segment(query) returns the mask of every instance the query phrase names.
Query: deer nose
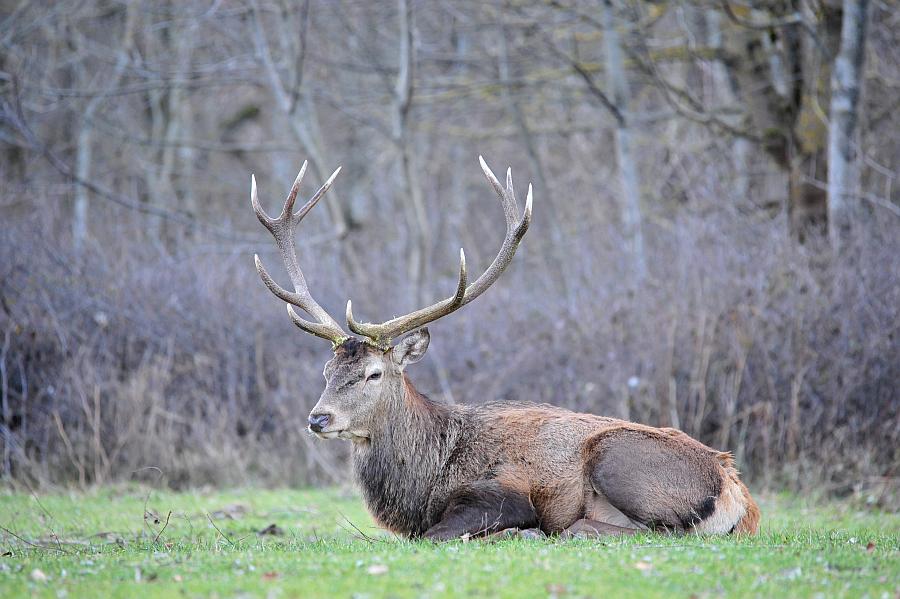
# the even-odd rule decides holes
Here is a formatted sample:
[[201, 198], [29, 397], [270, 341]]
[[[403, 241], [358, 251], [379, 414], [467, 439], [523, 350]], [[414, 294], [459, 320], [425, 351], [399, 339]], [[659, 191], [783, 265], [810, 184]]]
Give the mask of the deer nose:
[[309, 428], [314, 432], [320, 432], [329, 424], [330, 418], [330, 414], [311, 414], [308, 418]]

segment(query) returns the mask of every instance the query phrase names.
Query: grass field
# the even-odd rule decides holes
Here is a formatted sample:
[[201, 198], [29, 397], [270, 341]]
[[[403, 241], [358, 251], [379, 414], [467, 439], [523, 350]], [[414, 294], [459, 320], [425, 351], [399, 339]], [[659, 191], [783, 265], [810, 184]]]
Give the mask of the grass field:
[[400, 540], [375, 529], [355, 494], [339, 491], [262, 491], [168, 493], [136, 488], [108, 488], [89, 493], [33, 495], [0, 492], [0, 597], [237, 597], [417, 597], [476, 596], [667, 597], [743, 596], [900, 597], [900, 515], [857, 511], [847, 504], [805, 505], [801, 500], [776, 497], [763, 499], [763, 534], [751, 539], [644, 535], [626, 539], [560, 541], [555, 539], [456, 542], [440, 545]]

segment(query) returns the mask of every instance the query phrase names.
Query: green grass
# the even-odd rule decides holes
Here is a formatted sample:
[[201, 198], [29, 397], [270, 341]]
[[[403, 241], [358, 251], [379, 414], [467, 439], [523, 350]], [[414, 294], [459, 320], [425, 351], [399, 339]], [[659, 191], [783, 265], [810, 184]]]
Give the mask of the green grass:
[[[356, 495], [339, 491], [253, 491], [166, 493], [135, 488], [108, 488], [92, 492], [39, 496], [0, 492], [0, 569], [0, 597], [223, 597], [246, 596], [277, 597], [481, 596], [662, 597], [748, 596], [895, 597], [900, 593], [900, 515], [858, 511], [848, 504], [807, 505], [797, 499], [773, 497], [763, 500], [763, 534], [755, 538], [671, 537], [649, 535], [601, 541], [521, 540], [455, 542], [441, 545], [401, 540], [376, 530]], [[283, 534], [260, 536], [257, 531], [275, 523]]]

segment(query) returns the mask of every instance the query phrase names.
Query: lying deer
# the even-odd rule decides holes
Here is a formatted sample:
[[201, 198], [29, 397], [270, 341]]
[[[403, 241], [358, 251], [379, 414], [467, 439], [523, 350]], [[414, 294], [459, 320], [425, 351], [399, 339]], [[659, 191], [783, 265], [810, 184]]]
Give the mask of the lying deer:
[[[521, 219], [509, 170], [504, 188], [481, 158], [482, 170], [502, 202], [507, 233], [497, 256], [482, 275], [469, 285], [464, 254], [461, 250], [458, 283], [454, 295], [430, 306], [379, 324], [357, 322], [348, 300], [346, 317], [351, 336], [312, 298], [297, 259], [293, 240], [296, 226], [331, 187], [340, 167], [297, 213], [293, 208], [306, 168], [305, 162], [293, 185], [278, 219], [270, 218], [259, 205], [255, 176], [251, 188], [251, 202], [258, 219], [274, 235], [294, 288], [293, 293], [277, 285], [256, 256], [256, 268], [266, 286], [287, 305], [288, 316], [302, 330], [332, 342], [334, 355], [324, 368], [326, 387], [308, 419], [309, 430], [321, 439], [347, 439], [353, 443], [353, 467], [369, 510], [380, 525], [405, 536], [441, 540], [513, 530], [539, 529], [545, 533], [588, 534], [626, 534], [648, 529], [692, 533], [756, 533], [760, 512], [739, 476], [730, 454], [711, 449], [678, 430], [646, 426], [612, 418], [574, 412], [552, 406], [515, 402], [458, 405], [432, 399], [418, 392], [404, 371], [423, 357], [431, 339], [425, 325], [458, 310], [485, 292], [509, 265], [531, 221], [532, 193], [530, 185]], [[302, 308], [313, 320], [300, 317], [293, 307]]]

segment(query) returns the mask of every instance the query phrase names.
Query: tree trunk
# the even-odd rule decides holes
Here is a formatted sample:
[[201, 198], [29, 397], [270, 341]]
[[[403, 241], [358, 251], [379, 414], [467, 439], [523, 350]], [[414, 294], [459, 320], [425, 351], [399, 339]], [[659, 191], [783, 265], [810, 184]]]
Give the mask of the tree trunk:
[[[806, 21], [816, 24], [817, 37], [809, 36], [791, 3], [750, 10], [745, 22], [736, 23], [732, 19], [722, 37], [728, 67], [750, 119], [761, 146], [785, 175], [787, 183], [785, 203], [791, 235], [802, 244], [810, 232], [824, 232], [827, 218], [826, 199], [822, 186], [827, 170], [826, 140], [828, 135], [826, 119], [819, 107], [828, 103], [832, 62], [837, 50], [837, 28], [840, 10], [836, 4], [825, 2], [817, 13], [803, 16]], [[776, 29], [746, 23], [780, 22]]]
[[[330, 175], [330, 161], [321, 135], [315, 102], [309, 93], [305, 92], [302, 86], [302, 67], [304, 60], [305, 45], [296, 50], [301, 54], [292, 57], [291, 64], [296, 66], [295, 72], [290, 73], [287, 85], [279, 72], [272, 55], [270, 46], [261, 22], [262, 16], [258, 1], [251, 4], [254, 17], [254, 43], [257, 55], [261, 61], [273, 95], [277, 105], [284, 116], [295, 137], [305, 149], [313, 175], [322, 182]], [[343, 237], [349, 230], [349, 225], [338, 198], [339, 193], [333, 190], [329, 193], [331, 201], [325, 203], [334, 226], [336, 236]], [[305, 21], [300, 35], [307, 35]], [[348, 257], [351, 263], [356, 262], [348, 252]], [[289, 27], [290, 23], [282, 22], [280, 26]]]
[[424, 288], [424, 275], [429, 262], [430, 248], [430, 229], [417, 169], [414, 163], [415, 147], [409, 128], [409, 116], [412, 108], [414, 65], [414, 51], [413, 44], [414, 18], [412, 4], [407, 0], [398, 0], [399, 22], [399, 41], [398, 74], [394, 92], [394, 115], [393, 131], [394, 141], [400, 149], [402, 166], [403, 187], [408, 203], [405, 210], [411, 230], [415, 232], [411, 240], [409, 251], [409, 275], [416, 304], [421, 305], [426, 303]]
[[633, 279], [640, 282], [646, 274], [646, 264], [642, 231], [639, 178], [633, 151], [633, 136], [628, 105], [630, 94], [622, 57], [622, 50], [611, 0], [606, 0], [603, 4], [603, 27], [607, 78], [613, 101], [619, 112], [615, 136], [616, 146], [616, 154], [621, 190], [623, 234], [633, 261]]
[[97, 110], [108, 96], [118, 85], [130, 58], [129, 55], [132, 44], [136, 11], [127, 2], [125, 6], [124, 28], [121, 40], [121, 48], [112, 75], [104, 90], [89, 100], [82, 114], [76, 149], [76, 175], [78, 179], [72, 222], [73, 243], [77, 251], [81, 249], [88, 235], [89, 205], [90, 201], [87, 188], [80, 183], [91, 179], [93, 133], [93, 117]]
[[563, 266], [566, 258], [565, 252], [569, 250], [560, 225], [561, 218], [556, 215], [556, 206], [551, 204], [553, 199], [549, 193], [550, 188], [546, 179], [545, 171], [535, 137], [532, 132], [524, 113], [514, 93], [510, 72], [508, 29], [501, 25], [499, 32], [500, 48], [498, 66], [498, 71], [503, 88], [502, 95], [524, 145], [536, 185], [533, 194], [539, 197], [546, 197], [545, 204], [547, 213], [553, 213], [552, 217], [547, 219], [552, 245], [537, 253], [544, 262], [547, 272], [553, 275], [563, 297], [569, 298], [569, 287], [566, 270]]
[[830, 125], [828, 140], [828, 182], [827, 195], [829, 235], [833, 250], [838, 251], [849, 235], [854, 219], [854, 204], [852, 196], [858, 184], [858, 170], [856, 164], [855, 138], [858, 120], [858, 107], [862, 83], [868, 0], [844, 0], [840, 49], [833, 70], [831, 84]]

